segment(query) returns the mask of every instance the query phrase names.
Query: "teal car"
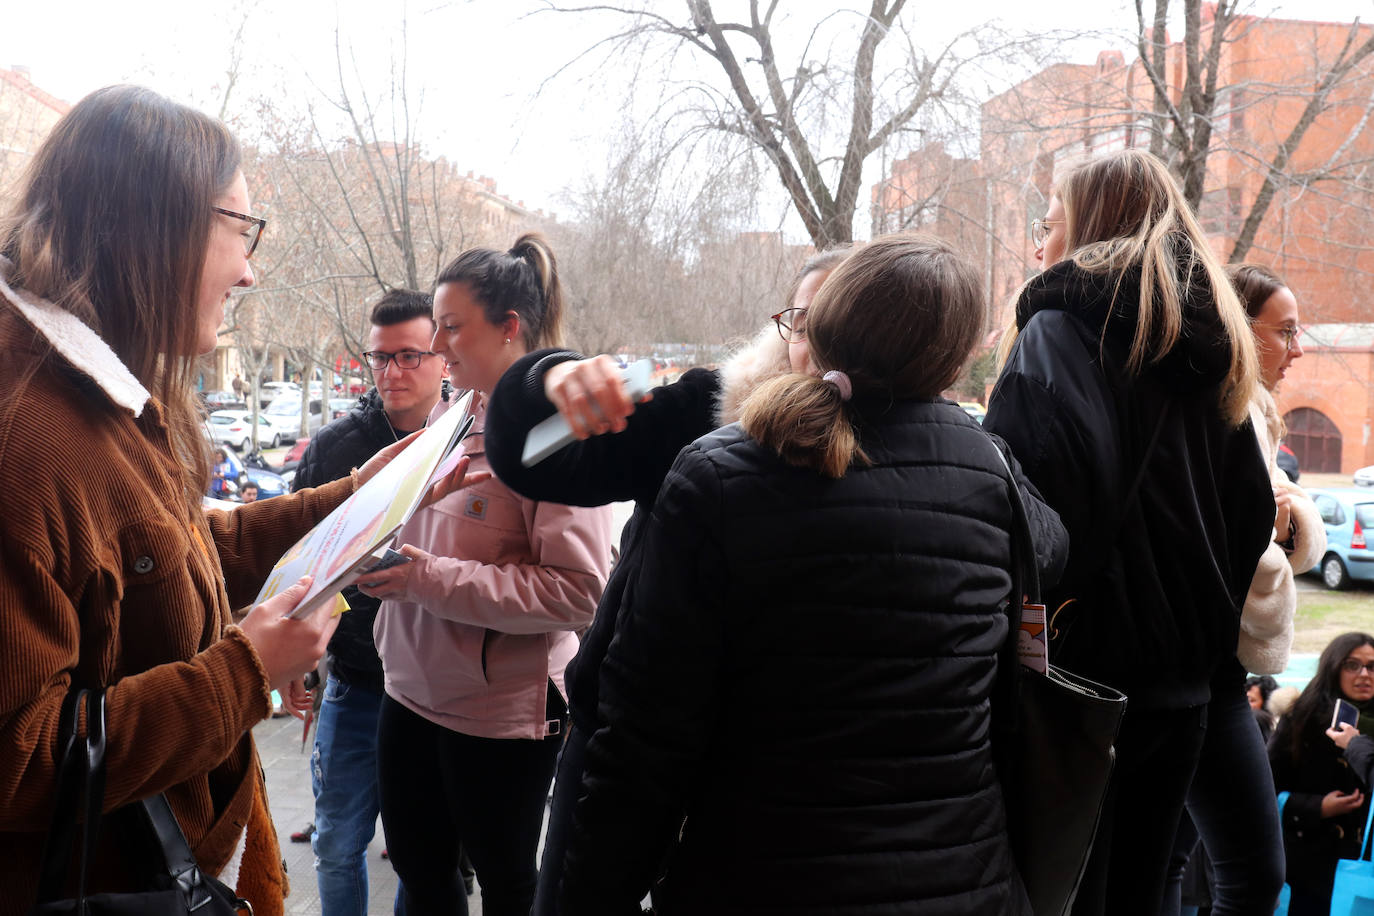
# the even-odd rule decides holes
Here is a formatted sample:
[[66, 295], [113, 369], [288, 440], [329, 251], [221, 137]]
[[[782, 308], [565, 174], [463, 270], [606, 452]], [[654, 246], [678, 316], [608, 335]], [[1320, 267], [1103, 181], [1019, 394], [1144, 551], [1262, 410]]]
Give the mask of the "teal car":
[[1307, 491], [1314, 501], [1325, 526], [1327, 537], [1327, 550], [1313, 571], [1320, 574], [1325, 585], [1331, 589], [1344, 589], [1356, 580], [1374, 582], [1374, 550], [1370, 549], [1374, 531], [1374, 490], [1366, 488], [1332, 488], [1328, 489], [1311, 489]]

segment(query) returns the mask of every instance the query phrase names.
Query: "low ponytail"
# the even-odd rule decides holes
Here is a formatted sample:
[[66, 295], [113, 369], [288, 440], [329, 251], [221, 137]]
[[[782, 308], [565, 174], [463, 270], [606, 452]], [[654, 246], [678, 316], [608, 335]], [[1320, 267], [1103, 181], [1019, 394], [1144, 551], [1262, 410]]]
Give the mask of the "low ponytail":
[[526, 263], [534, 270], [545, 305], [542, 318], [534, 328], [527, 342], [530, 349], [563, 346], [563, 294], [556, 259], [545, 238], [537, 233], [526, 233], [517, 239], [507, 254]]
[[866, 464], [869, 460], [860, 447], [857, 433], [849, 417], [845, 399], [838, 384], [812, 376], [790, 373], [764, 382], [748, 396], [741, 409], [740, 421], [744, 431], [761, 444], [772, 449], [789, 464], [812, 469], [832, 478], [841, 478], [855, 461]]

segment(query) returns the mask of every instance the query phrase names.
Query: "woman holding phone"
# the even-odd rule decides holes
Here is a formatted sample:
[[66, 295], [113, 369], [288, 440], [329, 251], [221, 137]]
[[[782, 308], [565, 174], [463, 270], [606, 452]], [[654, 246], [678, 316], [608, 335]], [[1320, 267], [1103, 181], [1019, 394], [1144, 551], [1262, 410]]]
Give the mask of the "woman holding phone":
[[1287, 863], [1287, 882], [1291, 889], [1290, 916], [1326, 916], [1329, 910], [1336, 863], [1340, 858], [1355, 858], [1359, 853], [1368, 803], [1368, 785], [1344, 758], [1341, 748], [1328, 736], [1338, 700], [1349, 702], [1358, 712], [1358, 732], [1374, 735], [1374, 662], [1374, 635], [1353, 631], [1337, 637], [1322, 651], [1315, 675], [1294, 704], [1292, 711], [1279, 720], [1268, 750], [1276, 791], [1289, 794], [1280, 809]]

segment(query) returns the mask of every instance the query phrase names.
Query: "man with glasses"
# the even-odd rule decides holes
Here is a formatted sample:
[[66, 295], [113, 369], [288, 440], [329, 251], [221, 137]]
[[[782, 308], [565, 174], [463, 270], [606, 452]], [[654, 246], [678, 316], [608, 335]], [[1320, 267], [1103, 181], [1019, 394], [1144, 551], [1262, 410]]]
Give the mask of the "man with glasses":
[[[384, 692], [382, 665], [373, 642], [373, 625], [380, 602], [350, 587], [343, 593], [350, 606], [329, 643], [327, 658], [329, 671], [319, 715], [311, 766], [316, 815], [311, 839], [323, 916], [361, 916], [369, 911], [366, 848], [374, 834], [378, 812], [376, 761], [377, 718]], [[305, 450], [292, 489], [316, 486], [347, 475], [384, 447], [423, 427], [444, 386], [445, 363], [429, 350], [434, 329], [430, 295], [399, 288], [384, 295], [372, 309], [368, 351], [364, 355], [376, 383], [349, 412], [320, 429]]]

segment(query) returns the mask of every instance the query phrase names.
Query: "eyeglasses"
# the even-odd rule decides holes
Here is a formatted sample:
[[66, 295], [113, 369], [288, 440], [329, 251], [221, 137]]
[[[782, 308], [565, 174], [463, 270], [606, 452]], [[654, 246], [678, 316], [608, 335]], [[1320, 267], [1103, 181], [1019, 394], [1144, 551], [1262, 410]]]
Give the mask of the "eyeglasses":
[[1346, 673], [1355, 674], [1366, 671], [1374, 675], [1374, 662], [1364, 663], [1357, 659], [1353, 658], [1347, 658], [1342, 662], [1341, 667], [1342, 671]]
[[770, 317], [776, 324], [779, 332], [783, 339], [789, 343], [800, 343], [806, 339], [805, 322], [806, 308], [793, 307], [784, 310]]
[[265, 219], [222, 208], [216, 206], [211, 208], [214, 212], [250, 223], [250, 228], [245, 230], [241, 235], [245, 250], [245, 256], [251, 258], [259, 242], [266, 225]]
[[1302, 328], [1295, 325], [1278, 325], [1256, 324], [1255, 327], [1265, 327], [1277, 332], [1284, 342], [1285, 347], [1285, 351], [1291, 351], [1298, 337], [1302, 332]]
[[1031, 239], [1034, 245], [1038, 248], [1044, 246], [1050, 232], [1050, 226], [1064, 222], [1063, 219], [1055, 220], [1051, 220], [1040, 218], [1032, 219], [1031, 228]]
[[384, 371], [387, 367], [389, 362], [394, 361], [399, 368], [405, 370], [418, 368], [424, 358], [436, 355], [433, 351], [419, 351], [407, 349], [393, 353], [381, 351], [369, 351], [361, 354], [373, 371]]

